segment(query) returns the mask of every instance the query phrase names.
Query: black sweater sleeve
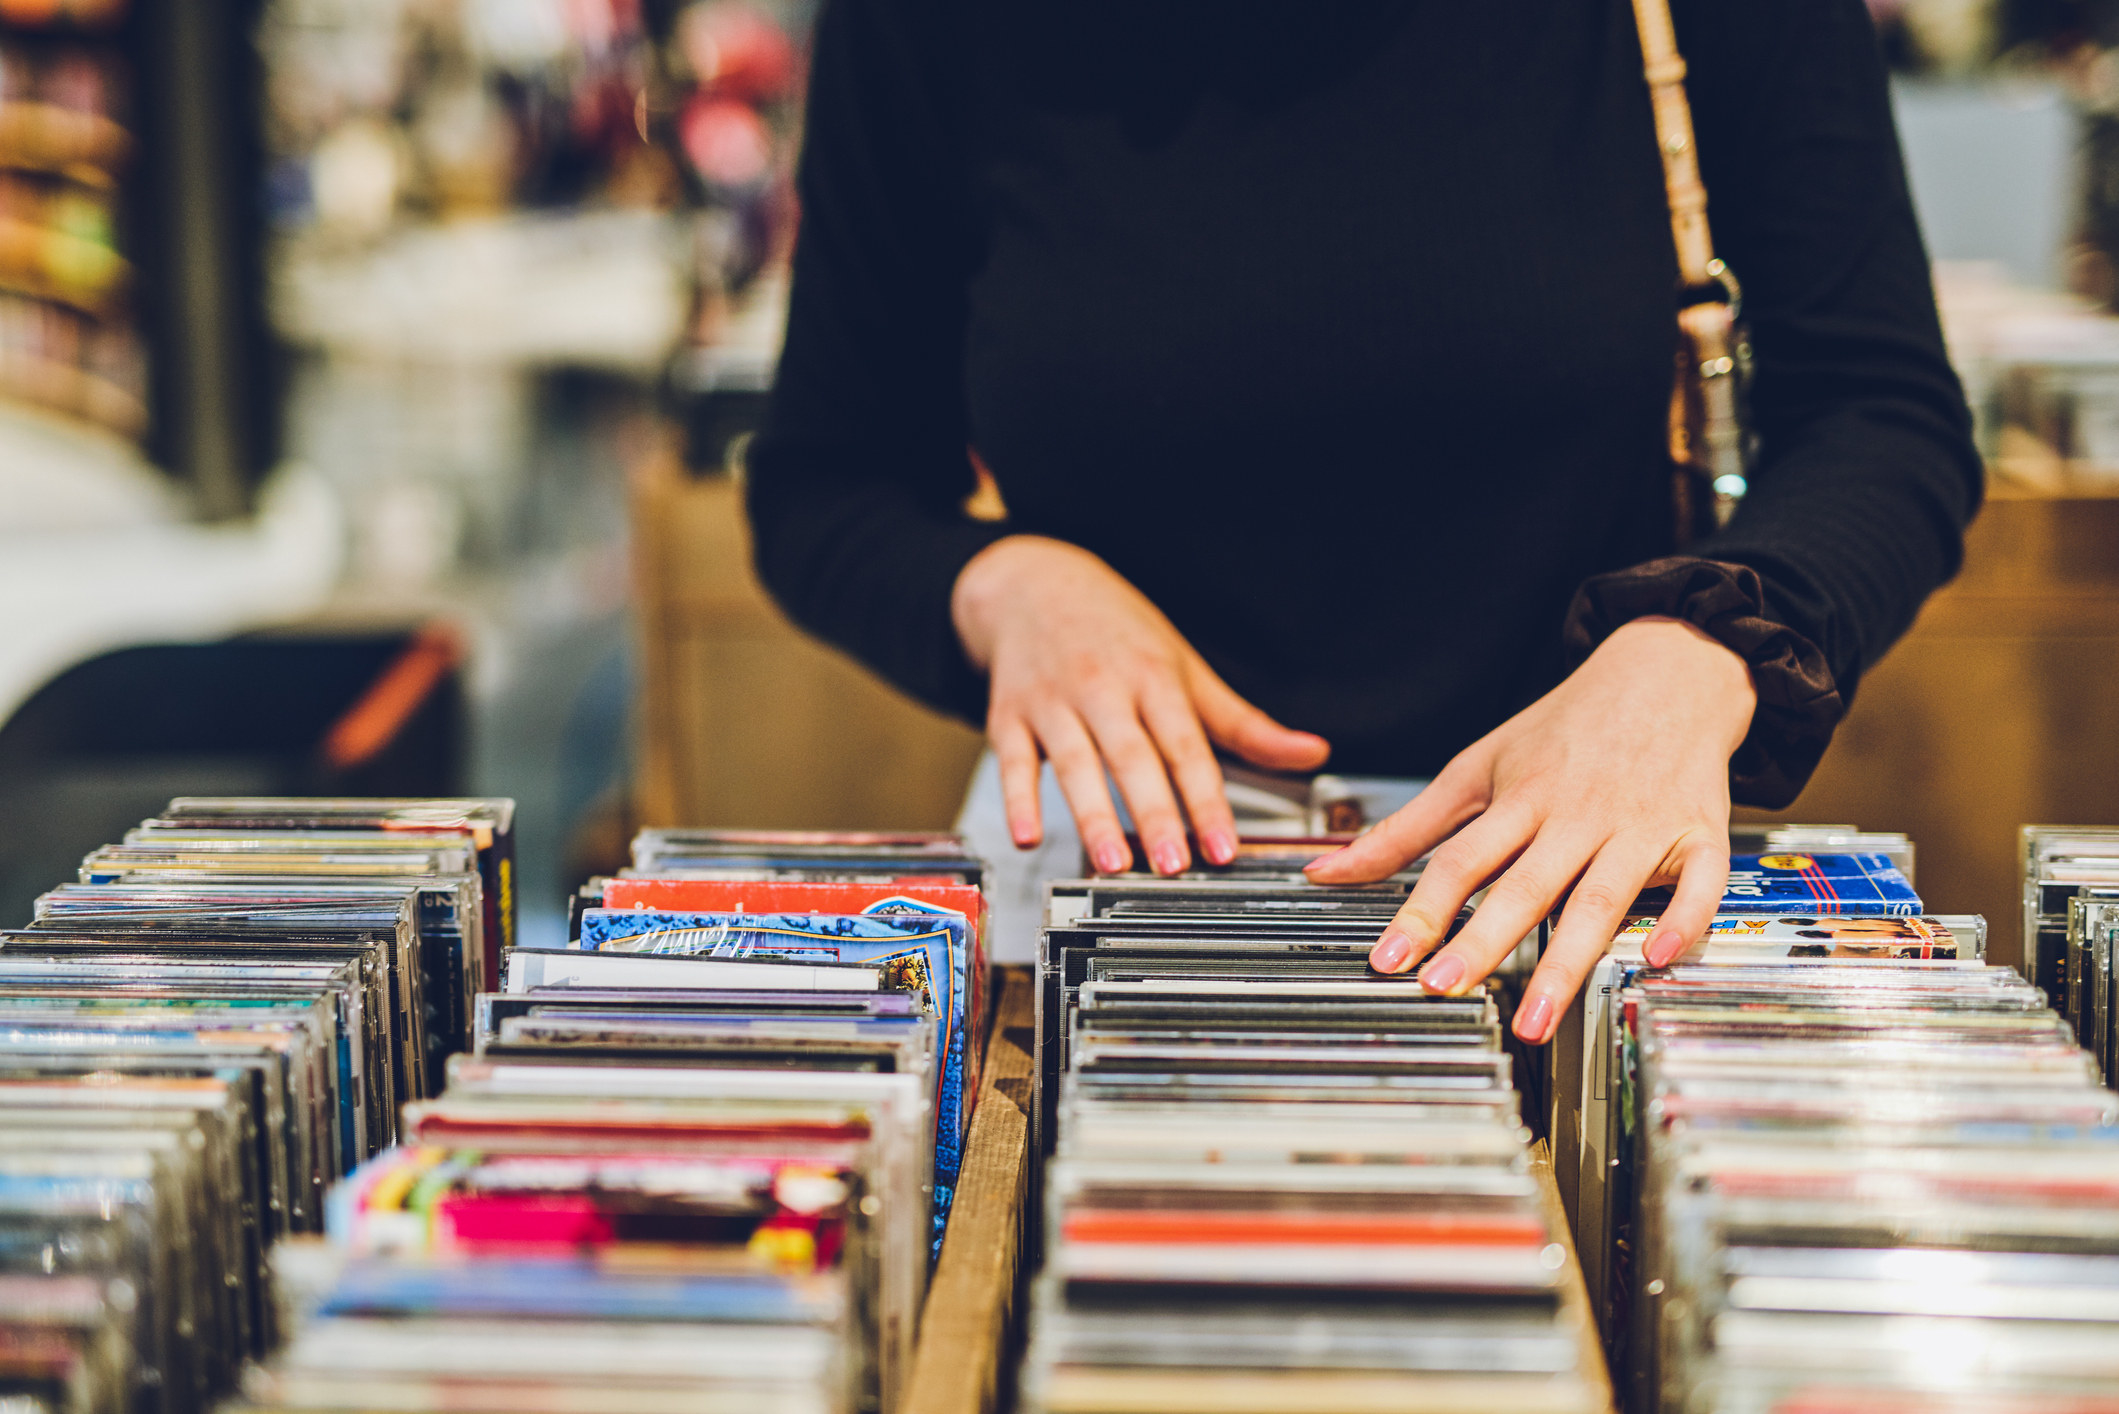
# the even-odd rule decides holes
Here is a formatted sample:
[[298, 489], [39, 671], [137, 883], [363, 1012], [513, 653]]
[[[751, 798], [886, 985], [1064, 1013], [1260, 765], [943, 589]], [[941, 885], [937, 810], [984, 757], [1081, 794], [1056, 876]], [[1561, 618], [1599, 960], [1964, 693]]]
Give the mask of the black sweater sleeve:
[[1578, 655], [1623, 618], [1659, 611], [1697, 620], [1750, 659], [1762, 698], [1759, 718], [1733, 773], [1738, 803], [1783, 807], [1802, 789], [1867, 668], [1908, 628], [1927, 595], [1957, 571], [1964, 527], [1981, 503], [1983, 474], [1960, 385], [1947, 359], [1871, 22], [1861, 0], [1785, 0], [1772, 6], [1724, 7], [1713, 25], [1678, 16], [1717, 246], [1743, 284], [1756, 361], [1750, 401], [1761, 452], [1748, 495], [1728, 527], [1696, 546], [1687, 561], [1665, 561], [1591, 581], [1577, 599], [1568, 634]]
[[962, 565], [1006, 530], [967, 518], [960, 505], [973, 488], [962, 391], [966, 282], [977, 252], [963, 146], [960, 45], [932, 8], [896, 0], [836, 0], [824, 6], [815, 38], [807, 133], [798, 182], [802, 212], [786, 341], [766, 421], [749, 454], [747, 495], [757, 571], [770, 592], [799, 624], [851, 653], [913, 696], [977, 722], [984, 717], [984, 684], [965, 658], [952, 629], [948, 598]]

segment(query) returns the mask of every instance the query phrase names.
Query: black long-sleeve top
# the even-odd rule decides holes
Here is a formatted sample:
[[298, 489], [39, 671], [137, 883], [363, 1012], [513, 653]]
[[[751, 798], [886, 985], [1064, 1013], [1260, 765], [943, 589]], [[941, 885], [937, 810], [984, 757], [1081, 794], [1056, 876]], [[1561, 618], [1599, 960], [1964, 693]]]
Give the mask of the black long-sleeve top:
[[[986, 692], [951, 630], [949, 592], [968, 558], [1006, 532], [1051, 535], [1091, 549], [1147, 594], [1237, 691], [1287, 724], [1326, 736], [1338, 770], [1425, 774], [1556, 683], [1575, 656], [1619, 619], [1660, 610], [1700, 621], [1751, 659], [1763, 703], [1737, 796], [1780, 804], [1798, 788], [1861, 675], [1956, 567], [1982, 481], [1962, 394], [1945, 355], [1870, 22], [1860, 0], [1675, 1], [1716, 245], [1743, 283], [1757, 357], [1751, 408], [1762, 451], [1749, 496], [1731, 526], [1674, 561], [1665, 427], [1673, 364], [1677, 275], [1652, 121], [1629, 0], [827, 0], [814, 45], [790, 326], [767, 421], [748, 458], [757, 568], [792, 616], [918, 697], [978, 721]], [[1010, 516], [999, 526], [965, 517], [973, 448], [996, 476]]]

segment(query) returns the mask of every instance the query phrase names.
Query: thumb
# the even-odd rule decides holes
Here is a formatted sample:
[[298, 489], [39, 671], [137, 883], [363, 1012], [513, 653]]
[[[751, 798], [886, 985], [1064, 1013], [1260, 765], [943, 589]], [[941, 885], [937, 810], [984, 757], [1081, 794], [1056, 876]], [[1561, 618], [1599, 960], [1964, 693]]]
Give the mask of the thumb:
[[1298, 771], [1319, 769], [1330, 755], [1330, 744], [1318, 735], [1287, 728], [1234, 692], [1203, 662], [1194, 661], [1191, 673], [1191, 694], [1208, 736], [1217, 744], [1261, 768]]

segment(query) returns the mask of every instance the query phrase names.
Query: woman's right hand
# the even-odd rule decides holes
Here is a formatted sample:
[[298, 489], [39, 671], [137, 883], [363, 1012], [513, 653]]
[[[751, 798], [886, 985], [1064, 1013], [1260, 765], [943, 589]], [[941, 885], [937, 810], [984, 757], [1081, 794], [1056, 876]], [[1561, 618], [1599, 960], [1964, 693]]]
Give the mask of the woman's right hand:
[[1011, 836], [1019, 848], [1033, 847], [1043, 837], [1038, 798], [1041, 757], [1051, 760], [1090, 859], [1100, 873], [1127, 869], [1132, 858], [1107, 788], [1106, 767], [1126, 802], [1154, 870], [1170, 875], [1190, 866], [1186, 815], [1208, 861], [1220, 864], [1235, 858], [1238, 837], [1210, 742], [1269, 770], [1315, 770], [1331, 750], [1321, 737], [1283, 727], [1230, 689], [1147, 598], [1097, 556], [1070, 543], [1018, 534], [997, 541], [972, 558], [960, 574], [951, 596], [954, 625], [971, 661], [990, 676], [988, 739], [998, 761]]

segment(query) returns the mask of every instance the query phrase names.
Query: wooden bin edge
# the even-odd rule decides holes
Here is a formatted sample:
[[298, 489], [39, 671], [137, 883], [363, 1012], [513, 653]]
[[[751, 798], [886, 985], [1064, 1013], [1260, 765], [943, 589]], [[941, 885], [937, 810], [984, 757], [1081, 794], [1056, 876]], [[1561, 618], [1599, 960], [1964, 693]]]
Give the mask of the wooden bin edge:
[[998, 998], [974, 1112], [943, 1247], [929, 1286], [910, 1372], [898, 1414], [994, 1414], [1012, 1381], [1003, 1363], [1013, 1359], [1029, 1171], [1029, 1108], [1032, 1102], [1033, 983], [1028, 967], [996, 968]]

